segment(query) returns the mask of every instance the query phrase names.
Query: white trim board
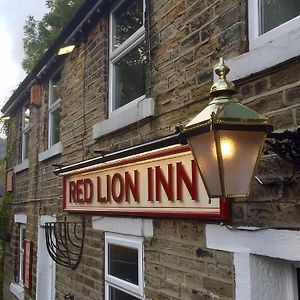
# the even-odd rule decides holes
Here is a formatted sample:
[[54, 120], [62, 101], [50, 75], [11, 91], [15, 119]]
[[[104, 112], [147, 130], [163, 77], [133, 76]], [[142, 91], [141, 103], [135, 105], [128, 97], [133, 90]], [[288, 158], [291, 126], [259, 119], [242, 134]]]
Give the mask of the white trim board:
[[225, 227], [217, 225], [208, 224], [206, 227], [206, 237], [207, 247], [213, 249], [241, 253], [247, 253], [272, 257], [293, 261], [300, 261], [300, 231], [280, 230], [270, 229], [257, 231], [253, 228], [249, 228], [250, 231], [242, 230], [230, 230]]
[[131, 218], [107, 217], [98, 217], [96, 216], [92, 218], [92, 228], [96, 230], [101, 230], [101, 231], [117, 233], [143, 237], [153, 237], [153, 219]]
[[274, 300], [298, 300], [298, 290], [296, 269], [294, 263], [300, 260], [300, 232], [296, 231], [268, 229], [269, 230], [260, 230], [257, 228], [243, 228], [232, 230], [222, 226], [208, 224], [206, 227], [206, 240], [207, 248], [224, 251], [233, 252], [234, 256], [233, 260], [235, 275], [235, 299], [240, 300], [255, 300], [259, 299]]
[[18, 284], [16, 283], [11, 283], [10, 286], [10, 291], [17, 299], [22, 300], [24, 299], [24, 288]]
[[38, 154], [38, 161], [40, 162], [46, 160], [62, 153], [63, 151], [63, 146], [61, 142], [58, 142], [50, 147], [50, 148], [45, 151]]
[[16, 223], [27, 224], [27, 215], [23, 214], [15, 214], [14, 217], [14, 222]]
[[95, 124], [93, 127], [93, 139], [96, 139], [122, 128], [142, 120], [146, 118], [154, 115], [155, 109], [155, 102], [153, 98], [143, 98], [137, 99], [138, 101], [135, 100], [114, 111], [113, 112], [108, 119]]
[[14, 167], [14, 173], [18, 173], [29, 168], [29, 160], [28, 158], [24, 160], [23, 159], [22, 163], [19, 164]]

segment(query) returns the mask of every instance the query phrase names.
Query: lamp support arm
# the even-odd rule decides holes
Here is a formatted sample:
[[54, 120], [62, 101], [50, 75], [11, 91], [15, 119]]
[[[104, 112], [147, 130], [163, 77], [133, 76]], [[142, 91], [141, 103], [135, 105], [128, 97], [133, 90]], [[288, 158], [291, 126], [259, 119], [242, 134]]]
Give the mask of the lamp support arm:
[[300, 127], [294, 131], [286, 130], [280, 133], [275, 133], [273, 132], [267, 135], [266, 142], [265, 141], [266, 146], [264, 152], [266, 155], [270, 152], [276, 153], [279, 156], [293, 165], [298, 168], [300, 167]]

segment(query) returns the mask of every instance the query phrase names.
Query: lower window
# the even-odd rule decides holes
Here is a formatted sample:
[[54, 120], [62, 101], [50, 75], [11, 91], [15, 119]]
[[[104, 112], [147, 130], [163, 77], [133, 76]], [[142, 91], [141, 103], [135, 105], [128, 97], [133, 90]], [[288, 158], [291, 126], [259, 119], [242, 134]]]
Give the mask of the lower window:
[[143, 279], [144, 275], [143, 266], [143, 239], [139, 237], [120, 235], [107, 233], [105, 237], [105, 298], [107, 300], [130, 300], [143, 299], [144, 291], [144, 284]]
[[19, 243], [18, 259], [18, 263], [16, 266], [16, 270], [15, 275], [16, 273], [15, 280], [16, 282], [23, 286], [23, 275], [24, 269], [23, 271], [24, 265], [23, 267], [24, 259], [24, 244], [26, 228], [25, 224], [20, 224], [19, 227]]
[[132, 295], [128, 294], [128, 292], [125, 292], [116, 288], [112, 286], [108, 285], [108, 294], [109, 294], [107, 299], [112, 300], [138, 300], [143, 298], [138, 298]]

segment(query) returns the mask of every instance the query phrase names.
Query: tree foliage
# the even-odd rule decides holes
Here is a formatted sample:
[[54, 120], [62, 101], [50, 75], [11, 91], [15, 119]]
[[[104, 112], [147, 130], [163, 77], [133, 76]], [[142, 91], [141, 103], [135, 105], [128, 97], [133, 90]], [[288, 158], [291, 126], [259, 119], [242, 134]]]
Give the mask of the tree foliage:
[[33, 16], [28, 16], [24, 28], [24, 33], [23, 44], [25, 55], [22, 64], [23, 69], [28, 73], [29, 73], [43, 54], [58, 35], [80, 6], [85, 0], [46, 0], [46, 6], [49, 10], [40, 21], [36, 20]]

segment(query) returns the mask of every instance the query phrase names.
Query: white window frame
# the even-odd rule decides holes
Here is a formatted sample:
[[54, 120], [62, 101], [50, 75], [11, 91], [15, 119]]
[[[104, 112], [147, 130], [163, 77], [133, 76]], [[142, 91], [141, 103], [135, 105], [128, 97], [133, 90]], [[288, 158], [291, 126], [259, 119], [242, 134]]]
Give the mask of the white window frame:
[[134, 48], [145, 40], [145, 0], [143, 0], [143, 26], [141, 27], [125, 41], [117, 48], [113, 50], [113, 32], [114, 20], [113, 15], [116, 10], [123, 4], [125, 0], [122, 0], [114, 7], [110, 13], [110, 19], [109, 24], [110, 28], [109, 33], [109, 90], [109, 118], [118, 115], [122, 112], [126, 111], [126, 109], [130, 109], [132, 106], [136, 106], [139, 102], [145, 99], [145, 95], [133, 100], [127, 104], [119, 108], [115, 109], [114, 106], [115, 79], [114, 76], [114, 66], [117, 62]]
[[24, 162], [27, 158], [28, 160], [29, 149], [27, 149], [27, 157], [25, 157], [25, 148], [26, 144], [25, 142], [26, 136], [27, 133], [28, 135], [27, 137], [29, 141], [29, 135], [30, 123], [25, 129], [25, 112], [28, 108], [29, 110], [29, 104], [25, 104], [27, 105], [23, 106], [22, 113], [22, 141], [21, 158], [21, 162]]
[[110, 13], [109, 24], [110, 28], [109, 33], [109, 73], [108, 118], [98, 123], [93, 126], [93, 139], [97, 139], [103, 136], [154, 115], [155, 113], [155, 100], [152, 98], [146, 98], [145, 94], [114, 110], [113, 97], [114, 99], [114, 82], [113, 67], [115, 63], [135, 47], [145, 40], [145, 21], [146, 1], [143, 0], [143, 26], [139, 28], [136, 32], [125, 41], [116, 49], [112, 51], [113, 33], [113, 14], [115, 10], [119, 8], [119, 6], [123, 4], [124, 0], [120, 0]]
[[53, 73], [49, 80], [49, 88], [48, 107], [49, 112], [48, 119], [48, 148], [50, 148], [55, 145], [59, 143], [61, 141], [59, 141], [55, 143], [53, 141], [53, 115], [60, 107], [61, 102], [61, 98], [59, 98], [54, 101], [53, 100], [52, 79], [57, 73], [62, 72], [62, 68], [59, 68]]
[[11, 293], [15, 295], [17, 299], [22, 300], [24, 299], [24, 295], [23, 276], [23, 265], [24, 255], [23, 242], [22, 244], [23, 238], [23, 229], [27, 230], [26, 229], [27, 219], [27, 215], [23, 214], [15, 214], [14, 217], [14, 221], [19, 227], [19, 280], [18, 282], [14, 282], [10, 284], [10, 289]]
[[[241, 55], [226, 60], [226, 63], [231, 70], [231, 71], [228, 75], [228, 79], [232, 81], [241, 79], [260, 72], [284, 62], [295, 57], [299, 56], [300, 50], [300, 16], [297, 17], [259, 36], [258, 34], [259, 30], [259, 23], [258, 0], [248, 0], [248, 15], [249, 19], [248, 28], [249, 51]], [[217, 81], [217, 77], [214, 73], [214, 81]]]
[[24, 253], [24, 247], [23, 243], [24, 237], [24, 231], [26, 231], [26, 225], [21, 223], [19, 223], [19, 280], [18, 284], [23, 287], [23, 275]]
[[261, 47], [266, 44], [281, 37], [294, 30], [300, 27], [300, 15], [294, 18], [263, 34], [260, 34], [260, 23], [259, 0], [248, 0], [248, 13], [249, 23], [248, 21], [249, 26], [248, 30], [249, 34], [249, 49], [252, 50], [256, 48]]
[[[144, 265], [143, 242], [143, 238], [134, 236], [129, 236], [111, 233], [106, 233], [105, 236], [105, 300], [109, 300], [109, 287], [113, 287], [131, 295], [139, 299], [144, 299]], [[109, 252], [109, 245], [111, 244], [136, 249], [138, 252], [138, 280], [139, 284], [137, 285], [130, 283], [118, 278], [108, 274]]]

